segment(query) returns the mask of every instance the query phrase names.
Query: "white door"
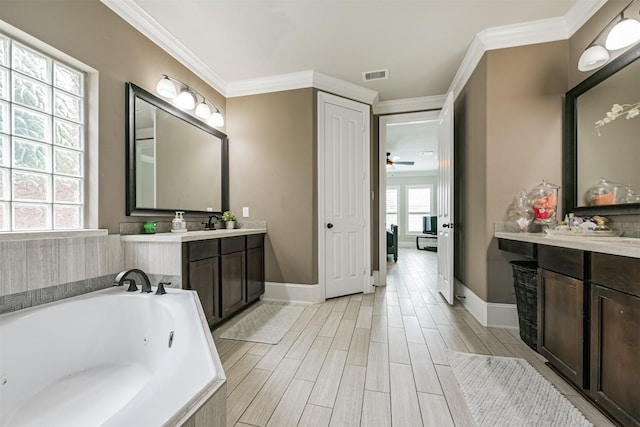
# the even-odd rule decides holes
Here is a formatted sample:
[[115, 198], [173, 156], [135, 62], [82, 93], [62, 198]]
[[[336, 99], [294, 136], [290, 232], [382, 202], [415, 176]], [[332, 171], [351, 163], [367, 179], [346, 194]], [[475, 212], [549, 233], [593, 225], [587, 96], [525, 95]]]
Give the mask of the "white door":
[[325, 297], [329, 298], [366, 291], [370, 285], [370, 271], [369, 176], [369, 106], [325, 93], [318, 92], [318, 157], [319, 249], [319, 270], [320, 282], [325, 284]]
[[449, 304], [454, 304], [454, 267], [453, 260], [454, 256], [453, 215], [454, 210], [453, 181], [454, 172], [453, 161], [454, 129], [454, 97], [451, 91], [447, 97], [439, 117], [438, 144], [438, 184], [437, 188], [438, 206], [438, 273], [437, 284], [439, 292], [443, 295]]

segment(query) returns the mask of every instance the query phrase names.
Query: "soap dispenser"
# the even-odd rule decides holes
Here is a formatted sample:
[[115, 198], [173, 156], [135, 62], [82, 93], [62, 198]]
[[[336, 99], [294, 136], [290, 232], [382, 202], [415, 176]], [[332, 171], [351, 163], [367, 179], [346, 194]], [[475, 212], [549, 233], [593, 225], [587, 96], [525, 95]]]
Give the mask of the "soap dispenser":
[[186, 222], [183, 217], [184, 211], [176, 211], [175, 217], [172, 221], [171, 230], [173, 232], [186, 232], [187, 230], [186, 226]]

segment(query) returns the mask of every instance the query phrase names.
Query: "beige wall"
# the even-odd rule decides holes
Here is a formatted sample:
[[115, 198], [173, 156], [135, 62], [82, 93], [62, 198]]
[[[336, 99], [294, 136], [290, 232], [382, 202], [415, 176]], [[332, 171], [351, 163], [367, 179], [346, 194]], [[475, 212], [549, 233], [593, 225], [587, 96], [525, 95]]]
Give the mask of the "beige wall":
[[265, 255], [267, 281], [305, 284], [314, 284], [318, 282], [317, 250], [316, 133], [315, 127], [316, 107], [316, 91], [310, 88], [227, 99], [230, 176], [230, 203], [232, 211], [241, 212], [243, 206], [250, 207], [250, 218], [266, 219], [268, 228]]
[[[495, 222], [503, 219], [508, 205], [521, 188], [530, 189], [545, 179], [556, 184], [561, 184], [562, 111], [567, 79], [567, 41], [556, 42], [489, 51], [463, 91], [463, 101], [459, 100], [457, 109], [467, 120], [457, 126], [466, 124], [463, 139], [464, 172], [462, 210], [463, 219], [461, 249], [462, 277], [457, 277], [485, 301], [497, 303], [514, 303], [511, 270], [506, 258], [498, 249], [493, 235]], [[482, 109], [485, 109], [485, 120], [482, 124]]]
[[191, 72], [97, 0], [1, 0], [0, 19], [29, 34], [97, 70], [99, 74], [99, 202], [98, 227], [108, 229], [110, 233], [118, 233], [120, 222], [140, 222], [145, 220], [125, 216], [125, 82], [130, 81], [153, 93], [156, 84], [164, 72], [188, 84], [211, 100], [226, 118], [226, 104], [225, 99]]
[[485, 54], [455, 102], [454, 136], [455, 144], [454, 192], [455, 196], [454, 261], [455, 277], [481, 298], [487, 301], [486, 268], [486, 259], [483, 255], [486, 251], [486, 241], [484, 231], [485, 217], [487, 121], [487, 60]]

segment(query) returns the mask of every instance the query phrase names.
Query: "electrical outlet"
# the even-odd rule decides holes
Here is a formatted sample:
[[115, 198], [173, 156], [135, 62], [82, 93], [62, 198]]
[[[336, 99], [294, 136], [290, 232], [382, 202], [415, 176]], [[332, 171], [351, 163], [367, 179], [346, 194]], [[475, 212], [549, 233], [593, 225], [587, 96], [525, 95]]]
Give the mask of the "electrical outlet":
[[243, 218], [248, 218], [249, 216], [249, 207], [244, 207], [243, 206], [242, 211]]

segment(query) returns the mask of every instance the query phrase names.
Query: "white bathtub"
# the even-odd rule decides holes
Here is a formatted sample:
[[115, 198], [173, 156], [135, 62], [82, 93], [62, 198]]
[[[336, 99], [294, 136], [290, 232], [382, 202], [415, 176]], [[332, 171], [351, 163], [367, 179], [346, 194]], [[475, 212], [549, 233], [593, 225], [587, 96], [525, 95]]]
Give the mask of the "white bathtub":
[[[156, 426], [181, 424], [208, 398], [224, 384], [224, 373], [195, 293], [171, 288], [166, 295], [127, 293], [122, 286], [104, 290], [0, 316], [0, 426]], [[174, 336], [169, 348], [170, 333]]]

